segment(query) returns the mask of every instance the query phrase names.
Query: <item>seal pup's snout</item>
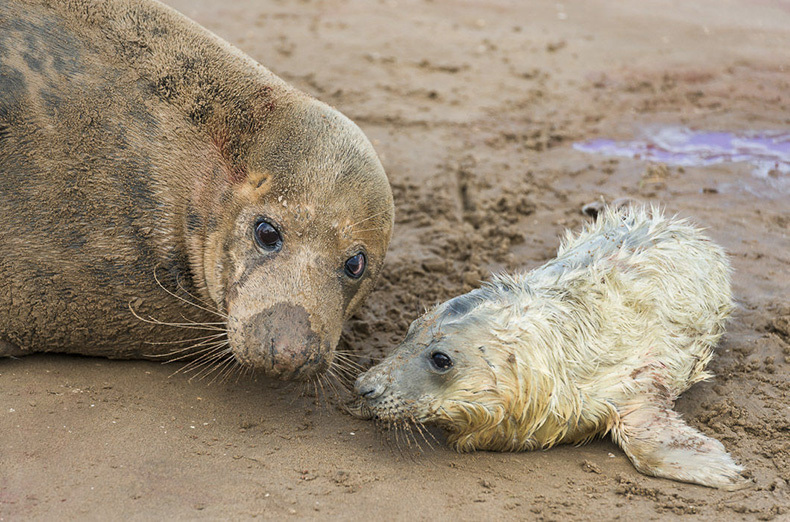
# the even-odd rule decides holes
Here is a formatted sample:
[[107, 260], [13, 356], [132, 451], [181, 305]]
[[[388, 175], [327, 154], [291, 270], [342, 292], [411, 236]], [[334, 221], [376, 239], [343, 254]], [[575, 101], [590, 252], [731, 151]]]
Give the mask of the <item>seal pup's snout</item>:
[[243, 342], [237, 354], [239, 361], [256, 369], [262, 370], [267, 375], [285, 380], [292, 379], [307, 379], [323, 371], [327, 364], [324, 356], [329, 350], [322, 346], [321, 336], [313, 330], [309, 315], [304, 307], [285, 303], [279, 303], [246, 319], [241, 326]]
[[356, 379], [354, 389], [357, 395], [367, 401], [374, 400], [379, 397], [384, 393], [385, 388], [384, 384], [372, 377], [370, 372], [365, 372]]
[[378, 367], [374, 367], [358, 376], [354, 385], [354, 391], [356, 395], [356, 399], [353, 404], [348, 407], [348, 412], [358, 418], [366, 420], [376, 419], [380, 419], [385, 412], [382, 408], [389, 403], [391, 407], [391, 400], [387, 397], [388, 388], [386, 381]]

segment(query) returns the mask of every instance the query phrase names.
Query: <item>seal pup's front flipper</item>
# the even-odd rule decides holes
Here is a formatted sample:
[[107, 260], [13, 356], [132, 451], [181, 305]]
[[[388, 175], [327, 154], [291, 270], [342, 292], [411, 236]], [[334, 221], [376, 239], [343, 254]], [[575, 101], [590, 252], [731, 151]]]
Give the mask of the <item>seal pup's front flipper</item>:
[[744, 469], [735, 462], [720, 442], [707, 436], [684, 422], [678, 413], [671, 409], [671, 402], [663, 399], [652, 402], [647, 397], [619, 409], [619, 421], [612, 430], [613, 439], [622, 448], [638, 471], [644, 474], [728, 490], [737, 490], [748, 486], [750, 482], [740, 474]]

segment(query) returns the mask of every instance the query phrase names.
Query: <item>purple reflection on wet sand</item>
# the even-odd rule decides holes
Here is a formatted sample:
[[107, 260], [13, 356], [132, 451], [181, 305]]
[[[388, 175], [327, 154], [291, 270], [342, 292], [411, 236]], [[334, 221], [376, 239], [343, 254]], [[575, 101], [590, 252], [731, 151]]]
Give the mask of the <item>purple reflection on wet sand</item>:
[[790, 131], [772, 131], [737, 134], [726, 132], [700, 132], [676, 128], [664, 128], [648, 133], [645, 139], [619, 142], [605, 139], [598, 139], [574, 144], [574, 149], [585, 152], [641, 159], [681, 166], [704, 166], [727, 162], [747, 162], [753, 165], [753, 173], [756, 177], [766, 179], [770, 178], [777, 179], [786, 177], [790, 172]]

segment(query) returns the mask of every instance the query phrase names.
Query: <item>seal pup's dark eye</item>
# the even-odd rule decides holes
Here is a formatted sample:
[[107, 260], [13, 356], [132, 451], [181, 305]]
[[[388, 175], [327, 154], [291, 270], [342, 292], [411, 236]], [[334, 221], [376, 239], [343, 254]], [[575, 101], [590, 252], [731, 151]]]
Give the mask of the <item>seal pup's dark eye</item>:
[[438, 370], [443, 372], [449, 370], [453, 365], [453, 361], [449, 356], [442, 352], [436, 352], [431, 353], [431, 361], [434, 368]]
[[365, 270], [366, 266], [366, 258], [364, 253], [360, 252], [350, 258], [346, 260], [344, 268], [347, 275], [352, 278], [356, 279], [360, 278], [363, 274]]
[[254, 233], [256, 242], [262, 249], [273, 252], [281, 250], [282, 246], [282, 239], [279, 231], [270, 223], [260, 219], [255, 226], [255, 233]]

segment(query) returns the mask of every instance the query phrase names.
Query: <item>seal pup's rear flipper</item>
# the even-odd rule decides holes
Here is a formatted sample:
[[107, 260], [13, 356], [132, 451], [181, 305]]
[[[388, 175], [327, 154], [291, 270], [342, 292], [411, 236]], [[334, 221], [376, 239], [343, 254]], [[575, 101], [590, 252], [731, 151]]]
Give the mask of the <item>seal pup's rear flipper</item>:
[[728, 490], [737, 490], [748, 486], [750, 482], [741, 475], [743, 468], [735, 463], [722, 444], [685, 423], [677, 412], [673, 411], [669, 401], [663, 400], [659, 403], [639, 401], [619, 410], [620, 420], [612, 430], [613, 439], [622, 448], [638, 471], [644, 474]]

